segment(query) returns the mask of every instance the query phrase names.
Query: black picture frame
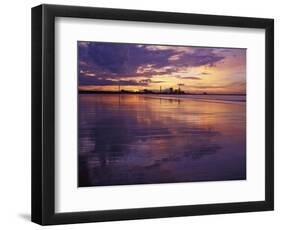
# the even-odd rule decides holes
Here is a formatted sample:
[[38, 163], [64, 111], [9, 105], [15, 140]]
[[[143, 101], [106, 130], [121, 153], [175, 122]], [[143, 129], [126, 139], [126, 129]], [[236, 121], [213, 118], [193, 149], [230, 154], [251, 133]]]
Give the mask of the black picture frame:
[[[32, 221], [42, 225], [64, 224], [90, 222], [169, 217], [245, 212], [274, 210], [274, 204], [274, 20], [270, 19], [192, 14], [118, 9], [85, 7], [53, 5], [42, 5], [32, 8], [32, 211]], [[130, 21], [163, 23], [184, 24], [202, 25], [265, 29], [265, 77], [266, 102], [265, 153], [265, 200], [233, 203], [225, 203], [181, 206], [146, 208], [99, 211], [76, 212], [66, 213], [55, 213], [55, 89], [55, 49], [54, 45], [55, 29], [55, 17], [62, 17], [119, 20]]]

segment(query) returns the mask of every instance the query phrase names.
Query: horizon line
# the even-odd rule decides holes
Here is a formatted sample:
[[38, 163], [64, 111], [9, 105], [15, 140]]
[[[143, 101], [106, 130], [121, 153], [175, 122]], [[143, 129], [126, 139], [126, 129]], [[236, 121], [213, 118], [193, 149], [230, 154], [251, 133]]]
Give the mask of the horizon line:
[[185, 92], [181, 91], [180, 93], [178, 92], [169, 92], [167, 91], [163, 92], [150, 90], [144, 91], [137, 91], [123, 90], [119, 91], [103, 90], [83, 90], [79, 89], [78, 92], [83, 94], [84, 93], [89, 93], [96, 94], [100, 93], [119, 94], [164, 94], [183, 95], [230, 95], [245, 96], [248, 94], [244, 93], [213, 93], [203, 92], [199, 93], [189, 92]]

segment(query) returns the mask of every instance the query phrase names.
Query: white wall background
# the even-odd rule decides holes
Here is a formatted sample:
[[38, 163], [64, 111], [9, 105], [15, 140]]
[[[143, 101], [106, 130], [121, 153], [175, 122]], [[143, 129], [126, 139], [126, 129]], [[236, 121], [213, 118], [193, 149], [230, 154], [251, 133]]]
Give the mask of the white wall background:
[[[0, 181], [1, 185], [0, 196], [0, 223], [1, 229], [39, 229], [39, 226], [30, 222], [30, 187], [31, 183], [30, 176], [31, 165], [30, 161], [30, 125], [31, 121], [30, 114], [31, 105], [30, 100], [30, 33], [30, 8], [43, 2], [35, 0], [23, 1], [10, 0], [1, 2], [1, 16], [0, 55], [1, 60], [0, 83], [0, 103], [1, 107], [0, 118], [0, 147], [1, 151], [0, 170]], [[47, 1], [43, 3], [94, 6], [103, 7], [166, 11], [213, 14], [275, 18], [275, 110], [275, 143], [275, 187], [275, 212], [268, 212], [250, 213], [173, 218], [102, 223], [68, 225], [67, 229], [90, 229], [94, 228], [103, 229], [146, 229], [150, 228], [165, 229], [227, 229], [277, 229], [281, 222], [281, 164], [279, 167], [281, 146], [281, 120], [277, 117], [281, 117], [280, 88], [281, 81], [279, 77], [280, 71], [279, 63], [281, 51], [279, 40], [281, 35], [280, 26], [280, 18], [281, 20], [279, 1], [275, 0], [252, 1], [238, 0], [227, 1], [223, 0], [195, 0], [191, 1], [185, 0], [174, 0], [170, 1], [158, 0], [143, 0], [139, 1], [125, 0], [97, 0], [93, 1], [81, 0], [58, 0], [54, 1]], [[63, 225], [51, 227], [55, 229], [63, 229], [67, 226]]]

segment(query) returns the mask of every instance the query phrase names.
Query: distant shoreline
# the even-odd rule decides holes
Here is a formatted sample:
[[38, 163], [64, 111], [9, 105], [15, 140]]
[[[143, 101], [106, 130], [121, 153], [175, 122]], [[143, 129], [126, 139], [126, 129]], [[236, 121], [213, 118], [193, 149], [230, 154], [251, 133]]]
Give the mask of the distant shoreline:
[[210, 93], [175, 93], [161, 92], [163, 93], [157, 92], [137, 92], [125, 91], [121, 92], [117, 91], [89, 91], [79, 90], [78, 93], [81, 94], [112, 94], [117, 95], [115, 94], [122, 95], [126, 95], [130, 94], [139, 95], [145, 95], [149, 94], [158, 95], [206, 95], [213, 95], [230, 96], [246, 96], [246, 94], [228, 94]]

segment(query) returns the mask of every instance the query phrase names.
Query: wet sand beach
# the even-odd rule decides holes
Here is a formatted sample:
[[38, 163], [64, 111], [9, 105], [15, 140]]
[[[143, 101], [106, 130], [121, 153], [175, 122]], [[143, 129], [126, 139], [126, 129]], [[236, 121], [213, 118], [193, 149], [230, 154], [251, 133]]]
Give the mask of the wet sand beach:
[[232, 180], [241, 180], [246, 179], [246, 106], [245, 97], [228, 98], [209, 96], [199, 97], [173, 97], [141, 95], [104, 95], [84, 94], [79, 96], [79, 146], [78, 150], [79, 164], [79, 186], [96, 186], [142, 184], [188, 182]]

